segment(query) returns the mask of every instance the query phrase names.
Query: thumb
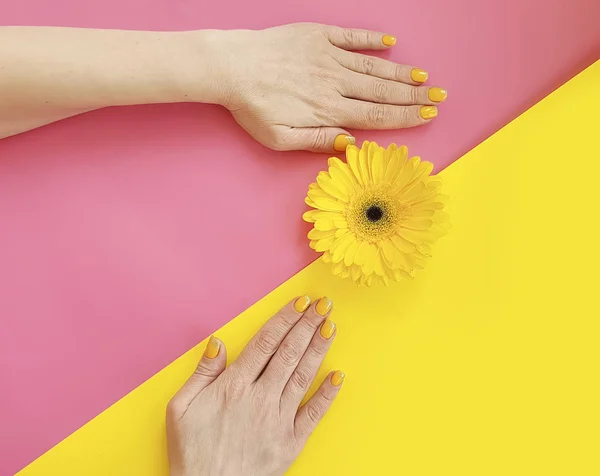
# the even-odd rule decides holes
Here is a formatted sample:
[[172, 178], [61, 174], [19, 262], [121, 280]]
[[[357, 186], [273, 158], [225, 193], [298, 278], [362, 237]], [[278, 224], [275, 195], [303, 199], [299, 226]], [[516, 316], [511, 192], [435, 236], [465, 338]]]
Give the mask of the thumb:
[[346, 131], [342, 129], [330, 127], [318, 127], [314, 128], [290, 128], [282, 132], [281, 142], [285, 145], [287, 150], [305, 150], [324, 153], [335, 152], [345, 152], [347, 145], [355, 145], [356, 139]]
[[226, 369], [226, 349], [224, 343], [218, 338], [211, 336], [208, 342], [202, 357], [193, 374], [184, 385], [178, 394], [179, 397], [190, 402], [203, 390], [217, 379], [220, 374]]

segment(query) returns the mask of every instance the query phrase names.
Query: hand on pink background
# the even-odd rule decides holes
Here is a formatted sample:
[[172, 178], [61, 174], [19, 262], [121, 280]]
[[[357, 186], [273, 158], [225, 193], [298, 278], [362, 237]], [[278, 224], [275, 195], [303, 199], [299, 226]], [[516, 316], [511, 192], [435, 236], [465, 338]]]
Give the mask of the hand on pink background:
[[438, 115], [436, 104], [446, 100], [447, 92], [439, 87], [420, 87], [427, 79], [427, 73], [420, 68], [395, 63], [382, 59], [352, 52], [348, 50], [381, 50], [393, 46], [397, 40], [392, 36], [366, 30], [346, 29], [332, 26], [299, 23], [257, 31], [233, 31], [221, 33], [219, 58], [224, 72], [222, 80], [221, 103], [230, 109], [238, 123], [262, 144], [277, 150], [344, 151], [347, 144], [354, 141], [344, 128], [369, 129], [387, 129], [413, 127], [425, 124]]
[[308, 297], [302, 296], [289, 304], [267, 322], [253, 338], [236, 361], [226, 370], [226, 353], [224, 343], [212, 336], [195, 372], [169, 404], [167, 415], [167, 432], [171, 475], [176, 476], [279, 476], [284, 474], [302, 450], [308, 438], [329, 408], [340, 389], [345, 375], [339, 371], [332, 372], [305, 405], [300, 406], [336, 334], [336, 326], [328, 319], [333, 303], [324, 297], [312, 305]]

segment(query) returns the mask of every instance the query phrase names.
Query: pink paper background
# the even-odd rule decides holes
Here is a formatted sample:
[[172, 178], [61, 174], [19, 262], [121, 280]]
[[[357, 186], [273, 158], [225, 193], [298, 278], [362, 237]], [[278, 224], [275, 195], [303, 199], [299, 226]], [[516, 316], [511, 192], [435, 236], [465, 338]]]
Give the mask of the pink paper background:
[[[216, 107], [189, 104], [102, 110], [0, 142], [0, 476], [13, 474], [313, 260], [314, 255], [307, 249], [301, 217], [306, 186], [324, 165], [326, 157], [304, 153], [273, 153], [259, 146], [234, 124], [227, 112]], [[258, 28], [293, 21], [314, 21], [377, 29], [398, 35], [398, 46], [388, 55], [391, 59], [421, 66], [430, 72], [431, 82], [448, 88], [449, 98], [435, 123], [419, 130], [358, 134], [359, 139], [407, 143], [412, 150], [442, 169], [600, 56], [600, 3], [596, 0], [461, 0], [383, 1], [376, 2], [308, 0], [299, 4], [271, 0], [222, 2], [191, 0], [110, 0], [92, 3], [73, 0], [1, 0], [0, 23], [137, 29]]]

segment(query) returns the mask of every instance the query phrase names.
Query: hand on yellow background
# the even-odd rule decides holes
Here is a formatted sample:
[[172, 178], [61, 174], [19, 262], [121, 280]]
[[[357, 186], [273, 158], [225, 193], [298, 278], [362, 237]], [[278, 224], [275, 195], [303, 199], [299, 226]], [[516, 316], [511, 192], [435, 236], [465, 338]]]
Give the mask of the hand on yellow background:
[[324, 297], [312, 305], [308, 296], [302, 296], [286, 306], [263, 326], [232, 365], [226, 369], [226, 353], [224, 343], [212, 336], [195, 372], [168, 405], [167, 430], [171, 475], [178, 476], [207, 474], [224, 476], [247, 475], [276, 476], [283, 475], [304, 447], [308, 438], [327, 411], [342, 386], [344, 375], [341, 371], [332, 372], [305, 405], [300, 406], [335, 336], [336, 330], [335, 324], [327, 318], [332, 311], [332, 301]]

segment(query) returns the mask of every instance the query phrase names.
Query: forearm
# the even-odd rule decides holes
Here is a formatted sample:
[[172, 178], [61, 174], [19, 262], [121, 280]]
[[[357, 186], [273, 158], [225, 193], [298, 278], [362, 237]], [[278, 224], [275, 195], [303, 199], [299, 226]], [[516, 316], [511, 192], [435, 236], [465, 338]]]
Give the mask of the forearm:
[[0, 27], [0, 138], [15, 134], [66, 117], [107, 106], [194, 101], [205, 102], [219, 102], [218, 88], [219, 80], [216, 70], [218, 32], [154, 32], [28, 27]]

